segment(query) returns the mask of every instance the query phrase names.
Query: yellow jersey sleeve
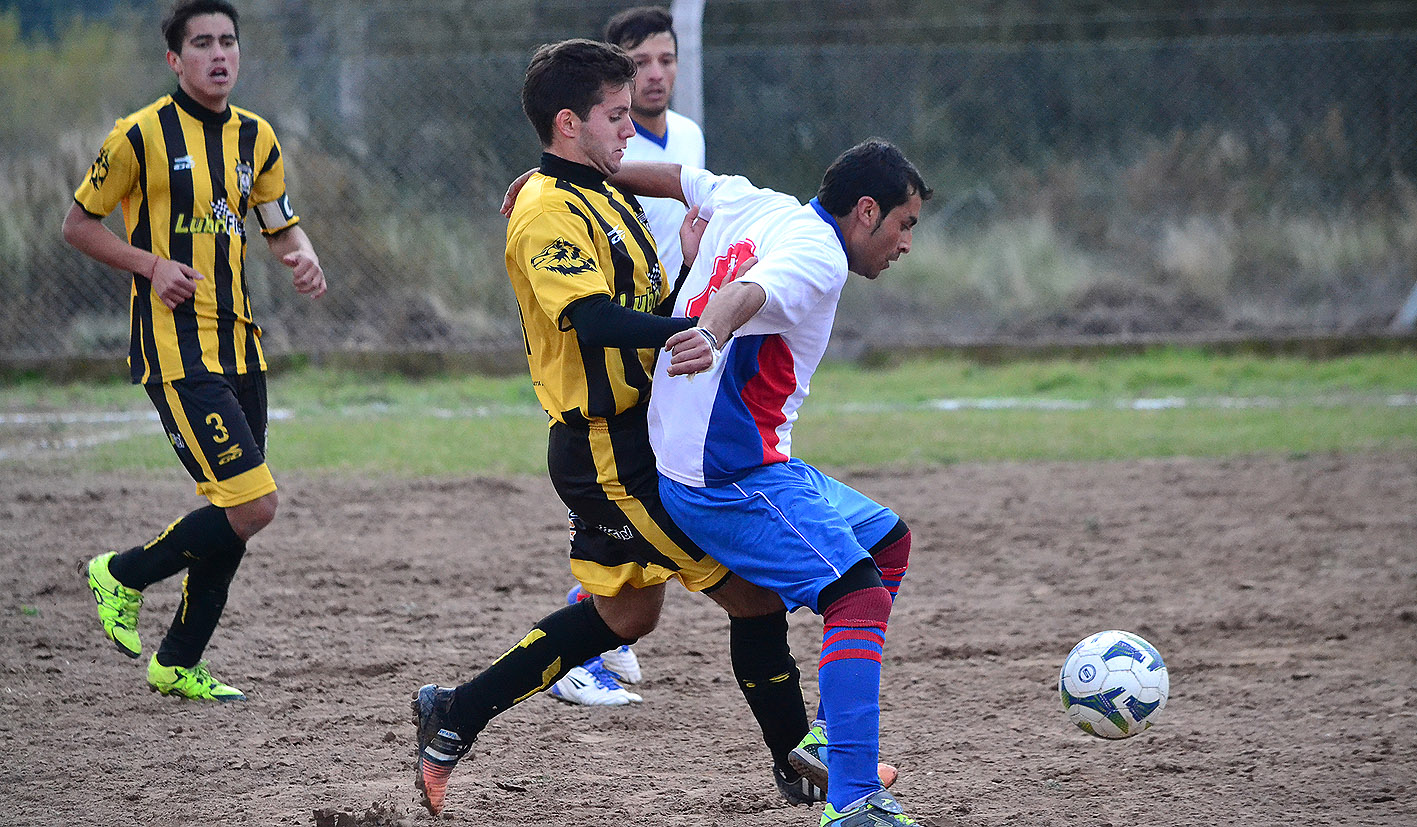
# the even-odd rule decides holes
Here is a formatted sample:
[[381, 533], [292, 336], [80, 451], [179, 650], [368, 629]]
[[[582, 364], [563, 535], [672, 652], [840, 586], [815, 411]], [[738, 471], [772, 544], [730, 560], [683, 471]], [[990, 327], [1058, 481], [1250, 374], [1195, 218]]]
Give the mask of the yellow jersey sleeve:
[[558, 330], [568, 330], [570, 325], [562, 316], [569, 305], [580, 299], [596, 295], [612, 295], [610, 281], [597, 260], [598, 252], [590, 233], [588, 219], [574, 213], [569, 205], [562, 209], [545, 209], [533, 220], [525, 222], [510, 244], [509, 255], [526, 275], [537, 305]]
[[[300, 219], [295, 213], [289, 202], [284, 175], [283, 159], [280, 145], [269, 125], [262, 121], [261, 128], [269, 142], [269, 149], [259, 166], [251, 192], [251, 202], [263, 233], [271, 234], [298, 223]], [[258, 147], [267, 142], [258, 140]]]
[[109, 215], [137, 188], [140, 165], [128, 135], [133, 124], [120, 120], [104, 141], [97, 157], [89, 169], [87, 176], [74, 193], [74, 199], [83, 209], [92, 215], [102, 217]]

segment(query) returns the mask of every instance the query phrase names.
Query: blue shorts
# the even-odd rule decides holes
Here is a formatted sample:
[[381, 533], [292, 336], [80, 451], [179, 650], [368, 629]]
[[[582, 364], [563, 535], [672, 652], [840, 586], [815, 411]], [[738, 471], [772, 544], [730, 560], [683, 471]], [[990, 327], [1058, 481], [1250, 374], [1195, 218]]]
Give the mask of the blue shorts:
[[868, 550], [886, 536], [898, 522], [897, 514], [795, 457], [787, 462], [761, 466], [735, 482], [713, 487], [694, 487], [660, 476], [661, 501], [676, 523], [704, 550], [739, 576], [779, 594], [790, 610], [804, 605], [817, 612], [818, 593], [861, 560], [870, 558]]

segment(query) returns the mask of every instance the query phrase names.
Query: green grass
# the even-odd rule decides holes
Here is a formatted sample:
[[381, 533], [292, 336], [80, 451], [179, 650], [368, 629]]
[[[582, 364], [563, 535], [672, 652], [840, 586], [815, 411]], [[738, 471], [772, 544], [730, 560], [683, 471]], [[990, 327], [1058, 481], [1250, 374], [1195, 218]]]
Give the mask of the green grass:
[[947, 397], [976, 398], [1016, 397], [1101, 400], [1138, 397], [1189, 396], [1276, 396], [1300, 398], [1339, 393], [1410, 393], [1417, 388], [1417, 354], [1382, 354], [1315, 360], [1291, 357], [1213, 356], [1196, 349], [1162, 349], [1139, 355], [1096, 358], [1023, 361], [985, 367], [960, 358], [909, 362], [896, 368], [864, 371], [842, 364], [825, 364], [814, 379], [811, 404], [841, 402], [853, 399], [922, 401]]
[[[1045, 360], [985, 366], [958, 359], [919, 361], [884, 370], [830, 362], [819, 371], [794, 436], [794, 453], [829, 469], [942, 464], [970, 461], [1112, 460], [1144, 457], [1275, 455], [1417, 449], [1417, 406], [1389, 404], [1389, 398], [1417, 396], [1417, 354], [1385, 354], [1322, 360], [1207, 355], [1195, 350], [1161, 350], [1142, 355], [1081, 360]], [[416, 380], [395, 376], [330, 372], [309, 368], [270, 377], [271, 409], [289, 414], [270, 423], [269, 453], [277, 473], [294, 470], [411, 475], [544, 473], [545, 423], [526, 378], [452, 377]], [[149, 410], [142, 391], [120, 383], [56, 385], [26, 380], [0, 389], [0, 413]], [[138, 423], [129, 437], [62, 454], [61, 462], [95, 470], [173, 470], [173, 456], [153, 424]], [[95, 426], [50, 424], [15, 436], [13, 427], [0, 428], [0, 449], [82, 436]], [[1137, 400], [1170, 400], [1151, 409], [1137, 407]], [[1080, 409], [1044, 409], [1047, 401]], [[1245, 406], [1227, 406], [1226, 400], [1246, 400]]]

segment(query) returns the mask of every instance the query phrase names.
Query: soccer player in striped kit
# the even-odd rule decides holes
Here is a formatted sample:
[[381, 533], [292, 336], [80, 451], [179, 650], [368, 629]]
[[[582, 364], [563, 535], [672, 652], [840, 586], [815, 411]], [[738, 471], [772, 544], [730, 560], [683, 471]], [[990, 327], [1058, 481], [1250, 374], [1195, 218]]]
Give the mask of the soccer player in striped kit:
[[[638, 202], [605, 182], [620, 165], [626, 142], [634, 130], [629, 115], [635, 63], [623, 50], [609, 44], [577, 39], [539, 47], [528, 66], [522, 92], [523, 107], [544, 148], [539, 166], [511, 201], [505, 264], [517, 299], [534, 390], [549, 418], [547, 471], [569, 513], [571, 573], [594, 598], [575, 602], [541, 619], [525, 636], [479, 674], [455, 687], [424, 684], [412, 699], [418, 754], [416, 782], [426, 808], [436, 815], [444, 806], [451, 772], [495, 716], [547, 687], [595, 655], [633, 642], [656, 627], [668, 580], [709, 596], [730, 614], [730, 648], [734, 673], [772, 754], [774, 779], [782, 795], [805, 804], [811, 791], [787, 762], [793, 748], [809, 730], [783, 602], [771, 592], [748, 583], [703, 553], [663, 511], [645, 419], [654, 357], [672, 335], [692, 327], [693, 321], [662, 316], [672, 295]], [[710, 349], [698, 339], [697, 349], [703, 368], [710, 364]]]
[[[628, 9], [613, 16], [606, 24], [604, 40], [624, 49], [637, 65], [629, 115], [635, 131], [628, 140], [622, 160], [669, 162], [697, 168], [705, 167], [705, 144], [702, 130], [694, 121], [668, 108], [677, 75], [677, 40], [670, 11], [661, 7], [645, 6]], [[603, 653], [578, 667], [551, 686], [550, 692], [559, 699], [585, 705], [620, 705], [642, 699], [620, 686], [620, 682], [633, 685], [642, 679], [642, 670], [634, 648], [626, 645]], [[688, 209], [682, 202], [671, 198], [647, 198], [639, 200], [658, 253], [662, 271], [669, 279], [679, 274], [684, 260], [679, 231]], [[586, 599], [590, 595], [576, 583], [567, 596], [569, 602]]]
[[[908, 561], [911, 536], [905, 523], [889, 509], [791, 455], [791, 431], [813, 375], [825, 352], [841, 290], [850, 271], [872, 280], [909, 249], [922, 204], [932, 193], [914, 166], [890, 143], [871, 139], [843, 153], [826, 171], [817, 197], [805, 206], [790, 196], [755, 187], [747, 179], [661, 164], [625, 164], [611, 182], [636, 194], [678, 197], [708, 222], [696, 259], [678, 294], [674, 316], [697, 319], [695, 327], [670, 338], [655, 371], [648, 421], [665, 508], [697, 544], [740, 576], [777, 592], [789, 608], [806, 606], [824, 617], [824, 634], [818, 676], [821, 719], [793, 754], [793, 764], [806, 774], [829, 769], [831, 780], [821, 826], [865, 827], [914, 824], [878, 778], [880, 665], [888, 617]], [[699, 349], [706, 341], [715, 352], [710, 369], [701, 369]], [[747, 258], [757, 258], [756, 267], [732, 277]], [[822, 762], [819, 740], [828, 733], [831, 743]]]
[[[326, 282], [319, 260], [287, 198], [282, 151], [270, 124], [253, 113], [227, 104], [240, 68], [237, 10], [223, 0], [189, 0], [177, 4], [163, 24], [168, 64], [177, 77], [178, 89], [119, 121], [109, 135], [64, 220], [64, 239], [91, 258], [132, 275], [130, 377], [148, 392], [177, 455], [209, 503], [176, 520], [151, 541], [122, 552], [101, 554], [88, 563], [88, 580], [106, 636], [129, 658], [142, 655], [137, 618], [145, 588], [185, 570], [181, 600], [169, 630], [148, 664], [147, 682], [159, 692], [200, 700], [244, 700], [243, 692], [213, 677], [201, 657], [224, 609], [230, 585], [250, 538], [273, 520], [277, 506], [276, 484], [266, 461], [267, 396], [259, 328], [253, 319], [244, 271], [248, 212], [253, 212], [271, 251], [291, 270], [296, 290], [313, 298], [325, 294]], [[100, 220], [121, 205], [128, 239], [110, 232]]]

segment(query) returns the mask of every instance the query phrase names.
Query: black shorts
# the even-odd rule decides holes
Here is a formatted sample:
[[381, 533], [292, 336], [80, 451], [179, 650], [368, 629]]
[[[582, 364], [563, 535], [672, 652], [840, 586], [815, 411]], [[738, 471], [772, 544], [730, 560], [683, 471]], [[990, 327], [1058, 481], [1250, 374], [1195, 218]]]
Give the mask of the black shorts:
[[645, 405], [608, 419], [592, 421], [587, 428], [552, 422], [548, 440], [548, 467], [553, 485], [570, 512], [570, 555], [572, 571], [588, 593], [615, 596], [623, 585], [642, 587], [679, 579], [690, 591], [700, 591], [720, 583], [729, 571], [704, 552], [675, 525], [660, 502], [655, 458], [648, 440]]
[[217, 506], [225, 508], [249, 502], [277, 490], [265, 458], [267, 423], [267, 395], [264, 372], [239, 375], [198, 374], [170, 382], [144, 386], [158, 413], [169, 440], [182, 463], [197, 484], [197, 491]]

